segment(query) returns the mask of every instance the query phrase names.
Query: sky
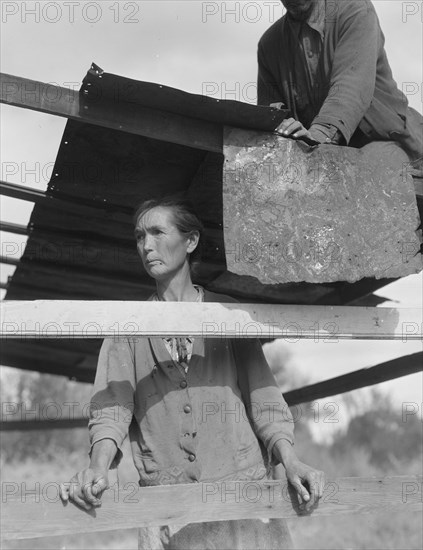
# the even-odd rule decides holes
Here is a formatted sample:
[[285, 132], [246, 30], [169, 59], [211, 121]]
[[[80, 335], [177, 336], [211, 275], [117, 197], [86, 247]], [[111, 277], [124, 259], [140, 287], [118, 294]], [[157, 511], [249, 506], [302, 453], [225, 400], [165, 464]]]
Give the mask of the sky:
[[[108, 72], [135, 79], [160, 83], [194, 93], [205, 94], [215, 98], [255, 102], [256, 46], [261, 35], [283, 12], [279, 1], [239, 1], [235, 2], [159, 0], [134, 2], [116, 1], [21, 2], [2, 0], [1, 5], [1, 72], [77, 89], [93, 61]], [[1, 179], [42, 190], [46, 189], [65, 124], [65, 119], [7, 106], [1, 106]], [[385, 45], [395, 79], [413, 107], [421, 112], [423, 95], [422, 74], [422, 32], [423, 4], [417, 1], [375, 0], [374, 4], [386, 39]], [[420, 350], [420, 343], [355, 342], [340, 342], [335, 346], [302, 342], [291, 347], [298, 369], [315, 381]], [[393, 301], [382, 306], [417, 307], [422, 304], [422, 274], [405, 278], [377, 292]], [[382, 388], [393, 396], [398, 406], [407, 399], [422, 404], [422, 378], [420, 374], [383, 384]], [[26, 224], [32, 211], [32, 203], [1, 197], [1, 215], [3, 221]], [[18, 260], [24, 249], [26, 238], [2, 232], [2, 249]], [[15, 268], [1, 264], [0, 281], [4, 283]], [[285, 344], [277, 341], [275, 347]]]

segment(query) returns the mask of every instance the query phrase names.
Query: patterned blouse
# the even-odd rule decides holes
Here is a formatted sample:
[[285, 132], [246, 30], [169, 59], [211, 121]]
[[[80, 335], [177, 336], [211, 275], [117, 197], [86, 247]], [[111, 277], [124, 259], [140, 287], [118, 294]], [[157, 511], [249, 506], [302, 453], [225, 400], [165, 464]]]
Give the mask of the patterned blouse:
[[[190, 336], [185, 337], [175, 337], [163, 338], [166, 347], [172, 359], [175, 363], [178, 369], [182, 371], [186, 374], [188, 370], [193, 350], [194, 338]], [[196, 302], [204, 302], [204, 289], [198, 285], [194, 285], [194, 286], [198, 293]], [[152, 301], [161, 301], [156, 292], [152, 297]]]

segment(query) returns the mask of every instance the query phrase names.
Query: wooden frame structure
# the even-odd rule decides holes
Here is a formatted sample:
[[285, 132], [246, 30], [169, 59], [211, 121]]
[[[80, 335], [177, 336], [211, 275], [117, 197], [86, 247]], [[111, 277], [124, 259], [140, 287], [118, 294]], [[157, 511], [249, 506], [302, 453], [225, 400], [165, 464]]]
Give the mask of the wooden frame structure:
[[[180, 524], [239, 519], [283, 518], [304, 521], [309, 515], [300, 511], [290, 488], [286, 483], [277, 481], [251, 482], [239, 482], [168, 485], [140, 489], [132, 482], [121, 488], [113, 486], [102, 495], [102, 508], [97, 508], [94, 513], [87, 513], [72, 505], [61, 505], [57, 484], [51, 483], [40, 489], [36, 495], [16, 495], [17, 489], [16, 484], [10, 484], [3, 489], [2, 523], [2, 536], [9, 540], [43, 537], [53, 535], [74, 535], [76, 525], [78, 533], [86, 533], [174, 523]], [[404, 510], [411, 512], [422, 512], [422, 476], [398, 476], [381, 478], [342, 478], [328, 481], [324, 494], [317, 508], [312, 512], [313, 516], [333, 516], [379, 512], [394, 513]]]
[[[317, 298], [314, 305], [224, 304], [175, 304], [132, 302], [88, 302], [78, 301], [4, 302], [1, 307], [2, 317], [0, 337], [13, 344], [14, 339], [90, 339], [103, 337], [154, 336], [189, 334], [212, 338], [236, 337], [284, 338], [290, 341], [301, 339], [372, 339], [413, 341], [422, 339], [423, 314], [421, 309], [384, 308], [349, 306], [330, 307], [331, 297], [326, 296], [322, 306]], [[241, 495], [248, 490], [248, 482], [233, 484], [231, 496], [221, 498], [226, 488], [221, 484], [167, 486], [120, 492], [117, 500], [113, 488], [105, 494], [103, 507], [90, 515], [74, 507], [65, 507], [58, 502], [57, 487], [52, 487], [54, 495], [22, 499], [20, 488], [3, 485], [2, 534], [4, 538], [28, 538], [73, 532], [75, 522], [80, 533], [170, 522], [186, 522], [243, 518], [302, 517], [286, 487], [277, 481], [249, 485], [261, 498], [236, 498], [237, 491]], [[0, 75], [1, 102], [99, 126], [215, 153], [222, 153], [222, 132], [219, 124], [161, 110], [154, 106], [123, 107], [119, 112], [100, 113], [87, 104], [80, 92], [8, 75]], [[335, 480], [328, 483], [326, 495], [314, 515], [369, 512], [375, 509], [393, 511], [406, 507], [410, 511], [422, 511], [422, 477], [400, 477], [394, 478], [356, 478]], [[288, 404], [293, 405], [336, 394], [422, 370], [422, 353], [415, 354], [285, 393]], [[119, 219], [113, 205], [96, 203], [70, 196], [57, 197], [1, 181], [0, 194], [44, 204], [59, 202], [67, 209], [75, 207], [88, 213], [103, 208]], [[390, 281], [362, 281], [349, 290], [333, 288], [333, 303], [352, 303]], [[6, 430], [68, 428], [84, 425], [85, 419], [30, 422], [2, 422], [0, 428]], [[0, 229], [26, 235], [31, 229], [10, 223], [2, 225]], [[184, 308], [184, 323], [173, 323], [171, 312]], [[423, 200], [422, 181], [415, 181], [417, 199], [421, 209]], [[89, 379], [87, 371], [80, 369], [79, 380]], [[35, 367], [43, 372], [43, 364], [35, 362]]]

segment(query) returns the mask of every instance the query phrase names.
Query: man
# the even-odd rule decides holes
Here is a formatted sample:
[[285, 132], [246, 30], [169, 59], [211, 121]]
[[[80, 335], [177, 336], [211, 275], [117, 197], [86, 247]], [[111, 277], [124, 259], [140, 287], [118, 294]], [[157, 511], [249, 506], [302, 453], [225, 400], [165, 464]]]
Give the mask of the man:
[[370, 0], [281, 0], [288, 13], [273, 24], [262, 37], [258, 46], [258, 104], [285, 107], [291, 111], [293, 117], [283, 121], [277, 129], [280, 134], [296, 138], [307, 137], [319, 142], [360, 147], [374, 140], [393, 140], [399, 143], [417, 167], [421, 168], [423, 151], [423, 117], [408, 106], [407, 100], [394, 81], [384, 48], [384, 39], [375, 10]]

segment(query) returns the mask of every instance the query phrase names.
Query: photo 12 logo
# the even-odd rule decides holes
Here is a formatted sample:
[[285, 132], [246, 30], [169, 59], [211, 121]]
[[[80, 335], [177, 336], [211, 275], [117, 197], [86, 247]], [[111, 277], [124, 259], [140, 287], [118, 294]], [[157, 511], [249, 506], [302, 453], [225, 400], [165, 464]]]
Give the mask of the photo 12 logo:
[[71, 1], [59, 2], [1, 1], [1, 17], [2, 23], [9, 23], [18, 21], [21, 23], [51, 23], [66, 22], [70, 23], [83, 22], [90, 24], [94, 24], [106, 20], [116, 23], [127, 23], [132, 24], [140, 22], [140, 2], [122, 2], [118, 1], [112, 2]]
[[401, 3], [402, 13], [402, 23], [407, 23], [411, 18], [415, 19], [418, 18], [423, 22], [423, 2], [415, 1], [407, 1]]
[[202, 23], [207, 23], [214, 20], [224, 23], [239, 23], [243, 22], [252, 24], [260, 22], [265, 22], [272, 24], [285, 13], [282, 3], [276, 0], [274, 1], [253, 2], [247, 1], [240, 1], [236, 2], [224, 1], [221, 2], [211, 1], [201, 3], [202, 8], [201, 16]]

